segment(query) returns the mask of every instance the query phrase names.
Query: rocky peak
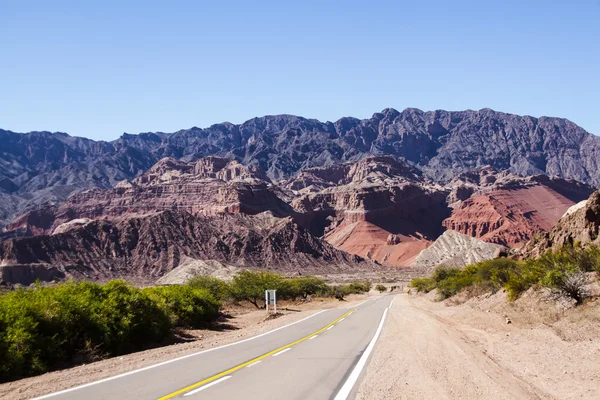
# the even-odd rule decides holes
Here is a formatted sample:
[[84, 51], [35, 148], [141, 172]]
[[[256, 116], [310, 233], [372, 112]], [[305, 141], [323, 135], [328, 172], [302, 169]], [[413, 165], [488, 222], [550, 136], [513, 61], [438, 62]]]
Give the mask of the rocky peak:
[[374, 156], [365, 158], [352, 165], [349, 170], [345, 179], [345, 183], [383, 183], [392, 180], [396, 182], [403, 180], [410, 181], [415, 181], [417, 177], [416, 171], [412, 169], [406, 164], [393, 157], [387, 156]]
[[[426, 177], [438, 182], [450, 182], [457, 174], [489, 165], [499, 170], [526, 176], [541, 174], [576, 180], [600, 187], [600, 139], [571, 122], [560, 118], [520, 116], [488, 110], [451, 112], [440, 110], [428, 112], [412, 109], [401, 111], [386, 109], [366, 119], [344, 118], [332, 123], [286, 115], [255, 118], [239, 125], [224, 123], [205, 128], [186, 129], [171, 133], [145, 133], [138, 135], [127, 134], [112, 142], [96, 141], [48, 132], [24, 134], [0, 130], [0, 177], [1, 181], [0, 224], [4, 225], [18, 215], [40, 204], [62, 201], [75, 192], [97, 187], [110, 188], [120, 181], [133, 179], [142, 174], [164, 157], [194, 161], [207, 156], [216, 156], [238, 160], [241, 164], [258, 168], [272, 179], [289, 179], [302, 170], [355, 161], [367, 155], [389, 155], [407, 161], [421, 170]], [[225, 179], [247, 176], [247, 172], [236, 167]], [[257, 171], [248, 173], [252, 177]]]

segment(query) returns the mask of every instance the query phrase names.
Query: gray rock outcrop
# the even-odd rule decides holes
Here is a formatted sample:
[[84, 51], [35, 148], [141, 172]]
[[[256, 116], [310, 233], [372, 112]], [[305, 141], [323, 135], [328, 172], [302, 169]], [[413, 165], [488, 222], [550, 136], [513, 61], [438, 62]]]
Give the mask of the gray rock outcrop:
[[467, 265], [486, 260], [496, 258], [502, 252], [507, 249], [503, 246], [486, 242], [451, 230], [447, 230], [429, 247], [420, 252], [413, 263], [413, 267], [430, 271], [440, 265], [451, 267], [463, 267]]

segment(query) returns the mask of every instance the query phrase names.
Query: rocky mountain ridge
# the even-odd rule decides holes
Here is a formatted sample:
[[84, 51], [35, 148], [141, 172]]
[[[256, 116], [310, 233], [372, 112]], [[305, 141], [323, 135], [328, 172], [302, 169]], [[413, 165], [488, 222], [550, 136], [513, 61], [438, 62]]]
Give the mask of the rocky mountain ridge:
[[[513, 237], [526, 240], [543, 229], [541, 222], [551, 225], [578, 200], [594, 191], [591, 187], [574, 181], [540, 176], [522, 177], [486, 166], [463, 174], [444, 184], [431, 180], [417, 168], [393, 156], [371, 156], [358, 161], [308, 169], [291, 178], [274, 181], [257, 168], [219, 157], [211, 156], [192, 162], [165, 157], [138, 177], [117, 183], [113, 188], [90, 190], [73, 195], [59, 205], [43, 206], [16, 218], [1, 235], [0, 260], [4, 276], [27, 278], [46, 265], [44, 276], [72, 276], [90, 279], [104, 279], [120, 276], [146, 282], [158, 279], [185, 264], [192, 266], [210, 259], [225, 265], [227, 270], [244, 267], [257, 268], [271, 267], [278, 270], [297, 273], [339, 271], [411, 265], [428, 248], [449, 228], [492, 243], [502, 243]], [[504, 207], [489, 203], [504, 198]], [[467, 248], [475, 247], [463, 240]]]
[[277, 218], [268, 213], [253, 216], [238, 214], [225, 214], [218, 216], [196, 216], [184, 211], [163, 211], [152, 214], [91, 221], [75, 226], [61, 233], [6, 240], [0, 243], [0, 270], [9, 270], [11, 274], [18, 275], [18, 269], [30, 270], [33, 266], [45, 265], [59, 275], [91, 280], [105, 280], [113, 278], [126, 278], [141, 283], [151, 283], [177, 267], [184, 260], [214, 260], [233, 266], [247, 268], [272, 268], [278, 271], [298, 274], [352, 270], [374, 266], [359, 257], [337, 250], [327, 243], [315, 237], [288, 218]]
[[167, 157], [193, 162], [210, 155], [219, 155], [262, 170], [272, 180], [290, 178], [302, 170], [358, 160], [368, 155], [391, 155], [406, 162], [434, 181], [448, 182], [461, 172], [488, 165], [502, 171], [508, 170], [521, 175], [546, 174], [580, 181], [600, 187], [600, 138], [593, 136], [571, 122], [560, 118], [519, 116], [485, 109], [454, 112], [386, 109], [368, 119], [342, 118], [335, 122], [325, 122], [288, 115], [269, 116], [251, 119], [239, 125], [224, 123], [201, 129], [196, 127], [171, 133], [142, 133], [138, 135], [125, 134], [115, 141], [107, 142], [69, 136], [63, 133], [35, 132], [22, 134], [0, 129], [0, 227], [18, 215], [42, 204], [58, 204], [73, 193], [92, 188], [109, 188], [124, 180], [130, 180], [142, 174], [161, 159]]

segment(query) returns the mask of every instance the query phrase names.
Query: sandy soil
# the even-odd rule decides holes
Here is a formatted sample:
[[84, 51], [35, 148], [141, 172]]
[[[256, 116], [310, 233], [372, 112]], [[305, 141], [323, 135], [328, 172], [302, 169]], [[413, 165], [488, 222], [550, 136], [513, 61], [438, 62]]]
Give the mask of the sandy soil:
[[207, 330], [190, 330], [183, 332], [183, 336], [189, 341], [104, 360], [13, 382], [0, 384], [0, 398], [4, 400], [27, 399], [73, 387], [155, 364], [192, 353], [238, 341], [263, 333], [302, 319], [322, 309], [341, 308], [351, 307], [367, 299], [370, 295], [351, 295], [343, 302], [331, 299], [319, 299], [306, 303], [280, 303], [278, 310], [282, 315], [276, 318], [266, 318], [265, 311], [231, 306], [223, 312], [232, 316], [220, 324], [219, 329]]
[[[399, 294], [396, 298], [358, 391], [358, 399], [556, 399], [598, 399], [600, 391], [600, 300], [572, 309], [559, 308], [556, 303], [540, 301], [540, 294], [528, 293], [515, 303], [507, 303], [504, 293], [483, 295], [460, 304], [461, 298], [443, 302], [432, 302], [428, 298]], [[507, 315], [511, 323], [506, 323]]]

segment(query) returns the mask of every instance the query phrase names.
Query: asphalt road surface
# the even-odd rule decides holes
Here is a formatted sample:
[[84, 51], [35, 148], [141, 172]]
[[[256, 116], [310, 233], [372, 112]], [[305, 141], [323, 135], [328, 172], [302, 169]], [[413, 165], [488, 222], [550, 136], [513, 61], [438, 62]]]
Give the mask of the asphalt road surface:
[[77, 399], [93, 400], [100, 399], [218, 399], [222, 400], [287, 399], [333, 399], [340, 400], [354, 398], [363, 368], [382, 328], [388, 308], [393, 301], [394, 296], [386, 295], [363, 303], [354, 308], [325, 310], [292, 324], [250, 339], [183, 357], [75, 388], [44, 396], [37, 399], [53, 398], [58, 400]]

